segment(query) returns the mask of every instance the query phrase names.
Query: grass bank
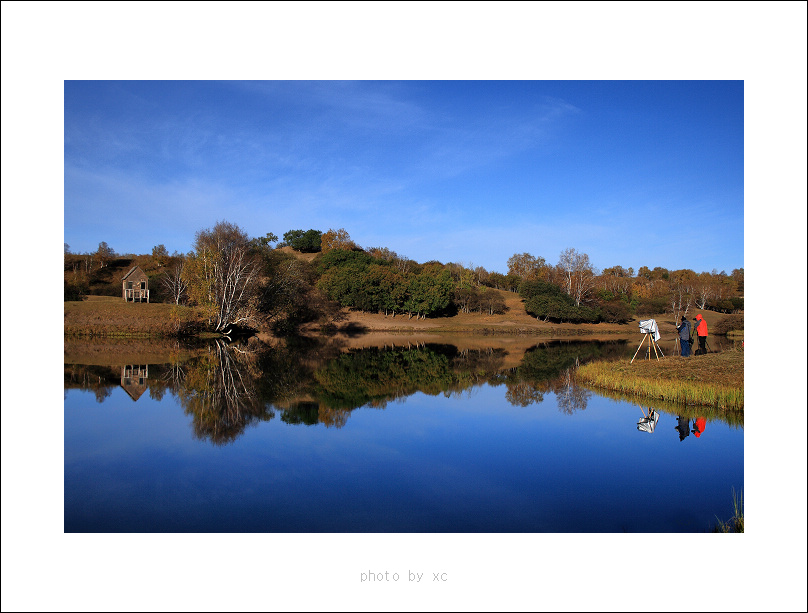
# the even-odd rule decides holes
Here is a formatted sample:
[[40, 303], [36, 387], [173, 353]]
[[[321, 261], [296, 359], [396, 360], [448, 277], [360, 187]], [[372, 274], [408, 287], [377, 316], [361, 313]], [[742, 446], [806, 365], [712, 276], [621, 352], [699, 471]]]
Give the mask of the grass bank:
[[681, 404], [706, 406], [728, 411], [744, 411], [744, 354], [742, 349], [687, 358], [667, 357], [657, 360], [635, 360], [632, 364], [628, 360], [616, 362], [594, 362], [581, 366], [576, 373], [578, 380], [582, 383], [636, 397], [657, 399]]
[[161, 303], [136, 303], [126, 302], [118, 297], [90, 296], [86, 301], [64, 302], [64, 332], [66, 336], [134, 338], [145, 337], [173, 337], [183, 333], [193, 333], [201, 327], [201, 319], [199, 314], [194, 308]]

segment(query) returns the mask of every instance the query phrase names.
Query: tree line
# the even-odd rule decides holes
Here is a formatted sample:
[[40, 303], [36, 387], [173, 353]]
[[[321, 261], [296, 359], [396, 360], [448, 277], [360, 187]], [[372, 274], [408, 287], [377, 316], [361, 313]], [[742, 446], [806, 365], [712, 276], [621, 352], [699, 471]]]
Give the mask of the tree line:
[[[599, 271], [591, 264], [588, 255], [571, 248], [564, 250], [555, 265], [529, 253], [514, 254], [507, 262], [507, 274], [488, 270], [472, 264], [417, 262], [384, 247], [362, 248], [355, 244], [346, 230], [290, 230], [280, 239], [272, 233], [253, 238], [236, 225], [222, 220], [213, 227], [197, 232], [191, 252], [169, 254], [164, 245], [154, 246], [151, 256], [120, 256], [103, 241], [95, 253], [73, 254], [65, 243], [65, 300], [78, 299], [101, 288], [111, 295], [120, 295], [120, 278], [115, 279], [110, 269], [137, 262], [149, 274], [153, 299], [198, 307], [213, 331], [224, 332], [235, 327], [259, 329], [273, 325], [277, 331], [292, 330], [305, 321], [336, 317], [340, 307], [388, 315], [424, 318], [474, 312], [489, 314], [506, 312], [501, 290], [520, 293], [528, 313], [546, 322], [621, 322], [656, 313], [672, 313], [676, 318], [694, 308], [733, 313], [743, 309], [743, 267], [730, 273], [642, 267], [637, 271], [617, 265]], [[310, 262], [290, 254], [280, 247], [314, 255]]]

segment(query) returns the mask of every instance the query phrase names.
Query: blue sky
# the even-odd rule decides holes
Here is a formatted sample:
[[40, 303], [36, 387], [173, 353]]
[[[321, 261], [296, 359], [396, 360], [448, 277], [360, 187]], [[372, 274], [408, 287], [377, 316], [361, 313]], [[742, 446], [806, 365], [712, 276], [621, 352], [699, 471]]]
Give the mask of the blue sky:
[[597, 269], [612, 266], [731, 271], [744, 266], [744, 83], [740, 80], [658, 81], [429, 80], [423, 81], [166, 81], [65, 81], [64, 88], [64, 240], [74, 252], [94, 251], [103, 240], [119, 253], [149, 253], [157, 243], [184, 253], [191, 249], [195, 233], [223, 219], [235, 223], [254, 236], [291, 230], [344, 228], [361, 247], [383, 246], [420, 262], [439, 259], [506, 273], [508, 257], [525, 251], [555, 264], [562, 250], [570, 247], [587, 254]]

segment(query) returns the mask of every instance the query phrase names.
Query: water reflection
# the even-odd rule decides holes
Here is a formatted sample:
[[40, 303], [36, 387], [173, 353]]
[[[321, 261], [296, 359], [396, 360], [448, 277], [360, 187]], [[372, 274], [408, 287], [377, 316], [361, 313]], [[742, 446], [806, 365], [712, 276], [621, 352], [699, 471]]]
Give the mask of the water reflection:
[[643, 416], [637, 423], [637, 430], [642, 432], [653, 433], [659, 420], [659, 414], [653, 409], [649, 407], [648, 415], [643, 409]]
[[677, 424], [675, 427], [679, 434], [679, 440], [684, 442], [684, 439], [690, 435], [689, 418], [681, 415], [677, 415]]
[[[167, 391], [177, 398], [185, 413], [191, 417], [195, 437], [221, 446], [237, 439], [249, 426], [273, 419], [278, 413], [285, 424], [342, 429], [353, 411], [361, 407], [384, 409], [388, 403], [417, 394], [457, 396], [479, 386], [505, 386], [505, 398], [512, 406], [525, 407], [542, 403], [547, 392], [554, 394], [560, 411], [569, 415], [586, 409], [593, 392], [575, 382], [576, 367], [590, 360], [624, 357], [626, 342], [554, 341], [537, 344], [527, 350], [516, 366], [505, 366], [509, 352], [502, 348], [461, 349], [449, 343], [411, 343], [364, 348], [344, 349], [338, 342], [326, 340], [302, 340], [273, 346], [254, 338], [240, 343], [212, 342], [187, 359], [160, 364], [137, 363], [114, 367], [65, 364], [65, 387], [92, 390], [100, 403], [119, 385], [135, 403], [148, 389], [151, 399], [160, 400]], [[653, 432], [659, 416], [652, 406], [637, 426], [640, 431]], [[677, 426], [682, 441], [689, 428], [689, 416], [684, 416], [684, 427]], [[697, 426], [699, 436], [706, 422], [703, 416]]]
[[[576, 383], [577, 366], [590, 359], [630, 358], [635, 348], [617, 343], [567, 342], [510, 342], [498, 337], [490, 346], [443, 342], [390, 343], [350, 348], [334, 339], [232, 344], [216, 342], [177, 351], [80, 351], [97, 363], [70, 364], [67, 350], [64, 369], [65, 390], [86, 390], [96, 396], [65, 393], [65, 531], [302, 532], [535, 532], [706, 531], [714, 518], [732, 515], [730, 487], [743, 488], [743, 434], [723, 417], [697, 408], [613, 399]], [[626, 428], [641, 416], [658, 415], [653, 437]], [[696, 440], [695, 429], [709, 438], [682, 448], [674, 436]], [[686, 477], [699, 471], [698, 484]], [[656, 479], [641, 479], [651, 471]]]
[[262, 400], [258, 387], [261, 372], [257, 367], [257, 353], [237, 346], [229, 347], [222, 341], [216, 341], [206, 357], [196, 360], [181, 376], [183, 384], [172, 388], [186, 414], [192, 417], [194, 434], [197, 438], [209, 440], [215, 444], [223, 444], [233, 441], [251, 424], [272, 419], [275, 413]]
[[695, 435], [698, 439], [704, 431], [706, 426], [706, 422], [705, 417], [701, 416], [695, 420], [694, 424], [694, 428], [691, 432]]
[[133, 401], [137, 401], [140, 397], [148, 388], [146, 380], [148, 379], [148, 365], [126, 365], [121, 368], [121, 387], [126, 391]]

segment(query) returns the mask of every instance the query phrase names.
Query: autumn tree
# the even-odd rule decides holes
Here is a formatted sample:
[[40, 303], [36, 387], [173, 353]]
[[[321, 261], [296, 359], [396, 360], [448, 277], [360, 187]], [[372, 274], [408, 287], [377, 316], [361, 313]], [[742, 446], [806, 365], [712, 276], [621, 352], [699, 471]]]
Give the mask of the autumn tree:
[[737, 269], [733, 269], [731, 275], [732, 279], [735, 281], [736, 287], [736, 292], [741, 295], [745, 294], [744, 293], [744, 268]]
[[670, 287], [669, 302], [674, 319], [678, 324], [682, 315], [686, 315], [693, 303], [694, 297], [694, 290], [697, 278], [696, 273], [689, 269], [684, 269], [680, 270], [669, 272], [669, 281]]
[[164, 244], [160, 244], [153, 247], [152, 252], [152, 258], [159, 267], [163, 267], [168, 260], [169, 256], [168, 251]]
[[398, 254], [386, 247], [373, 247], [366, 250], [369, 255], [376, 259], [391, 263], [395, 266], [398, 271], [404, 274], [408, 273], [416, 263], [405, 256]]
[[479, 308], [481, 313], [484, 311], [490, 315], [497, 314], [501, 314], [506, 312], [506, 308], [505, 301], [501, 294], [497, 291], [492, 289], [486, 289], [484, 286], [479, 293]]
[[629, 296], [631, 292], [632, 280], [634, 276], [634, 272], [633, 268], [626, 269], [619, 265], [604, 269], [600, 275], [600, 279], [604, 291], [616, 297], [625, 297]]
[[322, 235], [321, 242], [321, 249], [324, 254], [332, 250], [348, 250], [352, 249], [356, 246], [345, 229], [342, 228], [338, 230], [330, 229]]
[[547, 265], [545, 259], [541, 257], [536, 257], [528, 253], [515, 254], [507, 261], [508, 269], [508, 275], [513, 275], [518, 277], [523, 280], [548, 280], [548, 276]]
[[222, 220], [212, 228], [197, 232], [193, 252], [188, 259], [183, 273], [187, 283], [187, 291], [190, 299], [205, 310], [210, 323], [216, 332], [224, 332], [233, 325], [244, 326], [256, 326], [258, 322], [257, 297], [259, 269], [250, 240], [245, 232], [237, 226]]
[[104, 268], [108, 264], [109, 260], [115, 257], [116, 255], [115, 251], [111, 248], [108, 245], [105, 241], [99, 243], [95, 256], [99, 262], [101, 268]]

